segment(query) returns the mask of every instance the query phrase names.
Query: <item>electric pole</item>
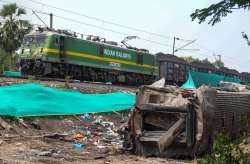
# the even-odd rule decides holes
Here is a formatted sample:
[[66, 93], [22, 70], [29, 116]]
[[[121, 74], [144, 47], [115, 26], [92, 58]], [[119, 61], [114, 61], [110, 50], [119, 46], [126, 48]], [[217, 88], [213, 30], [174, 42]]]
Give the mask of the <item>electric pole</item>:
[[216, 55], [219, 57], [219, 61], [222, 62], [221, 59], [221, 55]]
[[40, 18], [42, 17], [38, 17], [40, 16], [36, 13], [40, 13], [45, 15], [49, 15], [50, 19], [50, 24], [49, 28], [52, 29], [53, 29], [53, 14], [52, 13], [48, 13], [39, 11], [32, 10], [33, 14], [47, 27], [49, 26]]
[[174, 55], [175, 51], [175, 40], [181, 40], [177, 37], [174, 37], [173, 44], [173, 50], [172, 54]]
[[176, 37], [174, 37], [173, 46], [173, 50], [172, 54], [174, 55], [175, 52], [182, 50], [186, 50], [199, 51], [199, 49], [182, 49], [184, 48], [195, 42], [197, 40], [192, 40], [187, 43], [176, 49], [175, 48], [175, 40], [182, 40], [180, 38]]
[[51, 13], [49, 14], [50, 18], [50, 29], [53, 29], [53, 14]]

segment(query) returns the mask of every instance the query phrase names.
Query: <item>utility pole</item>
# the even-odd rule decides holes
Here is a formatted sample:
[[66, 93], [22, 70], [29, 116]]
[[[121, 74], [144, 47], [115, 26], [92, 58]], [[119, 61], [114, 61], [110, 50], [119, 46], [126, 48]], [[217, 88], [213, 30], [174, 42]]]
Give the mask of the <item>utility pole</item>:
[[180, 38], [176, 37], [174, 37], [173, 44], [173, 50], [172, 54], [174, 55], [175, 51], [175, 40], [180, 40]]
[[53, 29], [53, 14], [51, 13], [49, 14], [50, 18], [50, 29]]
[[248, 36], [245, 32], [242, 32], [242, 36], [247, 42], [248, 46], [250, 46], [250, 42]]
[[221, 55], [217, 55], [219, 58], [220, 63], [221, 61]]
[[180, 38], [176, 37], [174, 37], [173, 46], [173, 50], [172, 54], [174, 55], [175, 52], [182, 50], [186, 50], [199, 51], [199, 49], [182, 49], [184, 48], [195, 42], [197, 40], [191, 40], [187, 43], [176, 49], [175, 48], [175, 40], [182, 40]]
[[36, 13], [42, 13], [40, 14], [48, 15], [50, 18], [50, 24], [49, 28], [52, 29], [53, 29], [53, 14], [52, 13], [48, 13], [39, 11], [32, 10], [33, 14], [37, 16], [36, 17], [46, 26], [44, 27], [48, 27], [48, 25], [40, 18], [42, 17], [38, 17], [40, 16]]

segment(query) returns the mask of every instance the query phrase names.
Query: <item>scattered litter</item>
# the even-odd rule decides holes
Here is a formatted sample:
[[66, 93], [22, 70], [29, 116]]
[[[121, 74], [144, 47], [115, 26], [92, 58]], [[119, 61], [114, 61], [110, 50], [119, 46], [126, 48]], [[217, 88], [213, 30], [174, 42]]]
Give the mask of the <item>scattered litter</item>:
[[85, 136], [84, 135], [83, 133], [77, 132], [78, 133], [74, 134], [73, 138], [76, 140], [83, 140]]
[[102, 145], [101, 145], [97, 145], [98, 150], [99, 149], [103, 149], [107, 147]]
[[0, 117], [0, 127], [1, 125], [4, 129], [9, 130], [13, 129], [14, 128], [10, 125]]
[[16, 146], [18, 146], [22, 145], [22, 143], [16, 143]]
[[22, 118], [17, 118], [20, 124], [24, 126], [25, 128], [29, 128], [28, 125], [25, 124]]
[[78, 143], [74, 143], [73, 146], [73, 148], [77, 150], [81, 150], [81, 149], [85, 148], [86, 145]]
[[102, 116], [98, 116], [93, 122], [93, 124], [97, 125], [101, 125], [103, 121], [103, 117]]
[[40, 130], [41, 128], [38, 122], [35, 121], [27, 123], [34, 128]]
[[43, 151], [35, 149], [31, 149], [30, 152], [32, 155], [41, 156], [51, 156], [52, 155], [52, 151], [51, 150], [47, 151]]
[[92, 118], [92, 116], [90, 114], [86, 113], [82, 116], [81, 117], [85, 120], [91, 120]]
[[86, 137], [90, 138], [91, 136], [91, 131], [87, 130], [86, 135]]

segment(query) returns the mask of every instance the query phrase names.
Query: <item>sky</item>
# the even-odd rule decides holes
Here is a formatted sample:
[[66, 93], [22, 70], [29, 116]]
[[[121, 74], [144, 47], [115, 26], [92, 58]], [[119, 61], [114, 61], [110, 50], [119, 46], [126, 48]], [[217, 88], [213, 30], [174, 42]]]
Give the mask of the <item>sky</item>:
[[[54, 14], [54, 28], [59, 29], [66, 29], [85, 34], [90, 34], [104, 37], [108, 40], [119, 42], [125, 37], [129, 35], [137, 36], [141, 39], [135, 39], [127, 42], [135, 47], [147, 49], [153, 54], [159, 52], [172, 53], [173, 41], [173, 37], [177, 37], [184, 40], [176, 40], [175, 48], [179, 48], [189, 42], [186, 40], [195, 40], [195, 42], [184, 49], [195, 49], [193, 50], [181, 50], [175, 53], [178, 56], [191, 56], [202, 59], [207, 58], [213, 62], [220, 54], [226, 67], [236, 69], [241, 72], [250, 72], [250, 47], [242, 37], [241, 32], [245, 32], [250, 35], [250, 22], [248, 20], [250, 15], [250, 11], [238, 10], [223, 18], [221, 22], [213, 26], [207, 24], [207, 22], [200, 24], [196, 21], [191, 21], [190, 14], [197, 9], [207, 7], [213, 3], [219, 2], [216, 0], [183, 0], [181, 1], [171, 0], [104, 0], [54, 0], [0, 0], [0, 6], [10, 2], [15, 2], [20, 6], [26, 8], [27, 12], [25, 19], [29, 20], [34, 24], [43, 24], [31, 11], [31, 9]], [[129, 29], [109, 23], [110, 22], [161, 35], [158, 36], [147, 33]], [[42, 20], [49, 25], [49, 15], [38, 13]], [[49, 5], [53, 6], [81, 14], [82, 15], [67, 12], [46, 6]], [[36, 2], [47, 4], [48, 5], [42, 5]], [[92, 19], [94, 17], [99, 19]]]

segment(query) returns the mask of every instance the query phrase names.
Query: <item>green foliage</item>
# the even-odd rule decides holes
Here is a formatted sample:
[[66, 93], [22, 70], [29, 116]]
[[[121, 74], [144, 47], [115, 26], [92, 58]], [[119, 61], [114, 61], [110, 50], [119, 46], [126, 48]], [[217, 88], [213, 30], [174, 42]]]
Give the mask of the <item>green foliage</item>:
[[180, 57], [183, 59], [187, 62], [191, 64], [193, 63], [194, 64], [203, 64], [213, 67], [219, 68], [224, 67], [224, 63], [221, 61], [217, 60], [214, 62], [213, 63], [211, 62], [206, 58], [202, 60], [198, 59], [199, 58], [194, 58], [191, 56], [186, 56], [184, 57]]
[[14, 53], [20, 46], [22, 42], [24, 35], [28, 33], [31, 29], [32, 27], [30, 23], [26, 20], [22, 20], [20, 17], [26, 13], [24, 9], [20, 8], [14, 3], [12, 4], [8, 4], [3, 6], [3, 7], [0, 11], [0, 15], [3, 19], [3, 23], [0, 28], [0, 45], [3, 50], [5, 50], [6, 53], [10, 55]]
[[206, 8], [200, 9], [196, 9], [194, 13], [191, 14], [192, 21], [196, 19], [198, 19], [199, 23], [205, 22], [207, 18], [211, 18], [210, 19], [208, 22], [208, 24], [212, 24], [213, 25], [219, 22], [220, 22], [222, 17], [226, 17], [229, 14], [233, 12], [233, 10], [238, 9], [250, 10], [250, 0], [223, 0], [215, 4], [213, 4]]
[[10, 59], [10, 67], [15, 66], [14, 62], [13, 61], [13, 57], [14, 53], [21, 45], [25, 34], [29, 33], [32, 28], [31, 24], [26, 20], [22, 20], [21, 17], [22, 15], [26, 14], [25, 10], [21, 8], [20, 8], [14, 3], [11, 4], [3, 5], [2, 9], [0, 9], [0, 16], [4, 20], [0, 24], [0, 47], [5, 53], [0, 58], [0, 65], [4, 65], [9, 64], [6, 60]]
[[196, 62], [200, 62], [201, 61], [197, 58], [193, 58], [192, 56], [186, 56], [184, 57], [180, 57], [183, 59], [187, 62], [190, 63]]
[[10, 60], [10, 56], [2, 49], [0, 47], [0, 73], [2, 73], [4, 71], [8, 71], [9, 69], [10, 64], [11, 64]]
[[223, 68], [224, 67], [224, 63], [222, 62], [223, 61], [217, 60], [213, 63], [216, 68]]
[[207, 155], [203, 158], [199, 160], [198, 161], [199, 164], [243, 164], [250, 163], [250, 159], [248, 154], [244, 153], [237, 144], [230, 143], [229, 139], [222, 133], [219, 133], [215, 139], [215, 140], [213, 144], [212, 153], [209, 155]]

